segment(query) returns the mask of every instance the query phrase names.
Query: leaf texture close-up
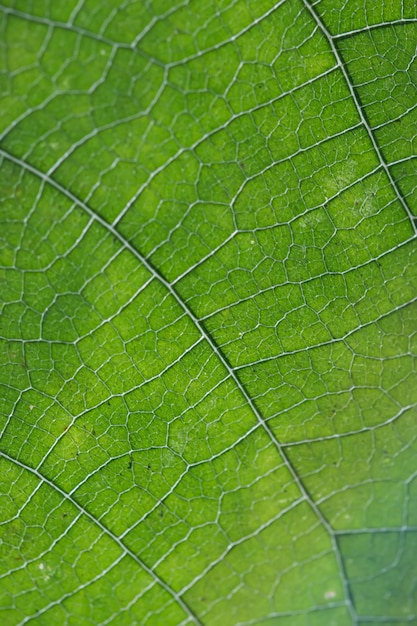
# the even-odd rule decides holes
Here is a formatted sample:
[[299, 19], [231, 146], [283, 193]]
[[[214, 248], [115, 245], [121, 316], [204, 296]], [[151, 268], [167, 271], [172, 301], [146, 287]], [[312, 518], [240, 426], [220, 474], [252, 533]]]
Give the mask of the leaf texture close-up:
[[3, 0], [0, 9], [0, 623], [9, 626], [142, 626], [408, 626], [417, 624], [417, 60], [417, 4], [411, 0]]

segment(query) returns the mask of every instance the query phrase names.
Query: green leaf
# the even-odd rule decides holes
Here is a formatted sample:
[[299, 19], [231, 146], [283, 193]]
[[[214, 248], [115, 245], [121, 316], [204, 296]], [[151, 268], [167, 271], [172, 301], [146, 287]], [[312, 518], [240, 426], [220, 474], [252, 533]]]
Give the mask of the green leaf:
[[0, 477], [3, 500], [0, 516], [0, 614], [4, 625], [65, 625], [348, 626], [417, 624], [416, 340], [417, 260], [416, 233], [417, 11], [415, 3], [368, 0], [208, 0], [46, 1], [6, 0], [1, 7], [1, 260]]

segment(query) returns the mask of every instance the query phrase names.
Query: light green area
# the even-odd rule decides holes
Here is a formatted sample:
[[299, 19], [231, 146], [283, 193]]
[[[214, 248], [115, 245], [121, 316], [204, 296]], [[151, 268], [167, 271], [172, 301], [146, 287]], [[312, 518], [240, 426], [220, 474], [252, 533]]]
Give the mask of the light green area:
[[417, 95], [415, 2], [319, 0], [310, 11], [306, 0], [233, 0], [64, 2], [8, 0], [0, 8], [0, 495], [0, 622], [11, 626], [65, 624], [251, 626], [365, 626], [414, 624], [417, 620], [416, 340], [417, 253], [412, 216], [417, 208], [415, 161]]

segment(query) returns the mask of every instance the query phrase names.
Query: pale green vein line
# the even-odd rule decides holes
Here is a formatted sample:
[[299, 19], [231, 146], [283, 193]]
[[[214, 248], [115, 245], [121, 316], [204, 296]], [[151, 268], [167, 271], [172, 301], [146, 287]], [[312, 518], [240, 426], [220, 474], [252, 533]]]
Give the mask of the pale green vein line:
[[334, 609], [343, 607], [343, 603], [338, 602], [334, 602], [326, 605], [318, 605], [309, 610], [300, 610], [276, 612], [272, 612], [267, 616], [254, 620], [250, 620], [242, 622], [238, 622], [235, 626], [258, 626], [265, 622], [271, 623], [271, 619], [295, 618], [299, 616], [306, 617], [316, 613], [330, 611]]
[[412, 616], [398, 617], [387, 617], [387, 618], [376, 616], [361, 616], [360, 619], [362, 623], [371, 622], [371, 626], [375, 626], [376, 623], [381, 624], [388, 624], [388, 626], [393, 626], [391, 625], [397, 623], [401, 626], [405, 623], [410, 624], [413, 626], [416, 624], [417, 615], [410, 615]]
[[84, 28], [72, 24], [38, 16], [22, 11], [21, 10], [0, 5], [0, 11], [7, 15], [26, 20], [26, 21], [43, 25], [49, 27], [66, 30], [73, 33], [73, 34], [83, 36], [93, 40], [113, 47], [132, 50], [132, 45], [127, 43], [114, 41], [104, 36]]
[[335, 345], [339, 342], [345, 342], [350, 337], [363, 329], [379, 322], [387, 318], [394, 313], [404, 309], [417, 302], [417, 295], [416, 297], [390, 310], [376, 318], [363, 323], [359, 326], [353, 328], [340, 337], [333, 337], [329, 340], [318, 343], [314, 345], [309, 345], [290, 351], [286, 351], [267, 357], [260, 359], [255, 362], [250, 362], [235, 366], [234, 369], [237, 371], [244, 369], [253, 367], [259, 364], [277, 360], [279, 358], [312, 351], [326, 346]]
[[403, 25], [412, 24], [417, 24], [417, 18], [402, 18], [404, 19], [393, 20], [388, 22], [372, 24], [365, 27], [339, 33], [332, 35], [333, 40], [339, 40], [350, 37], [358, 35], [376, 30]]
[[343, 529], [334, 531], [337, 536], [353, 535], [370, 534], [378, 534], [401, 533], [408, 532], [413, 533], [417, 532], [417, 526], [394, 526], [392, 527], [371, 527], [358, 529], [352, 528]]

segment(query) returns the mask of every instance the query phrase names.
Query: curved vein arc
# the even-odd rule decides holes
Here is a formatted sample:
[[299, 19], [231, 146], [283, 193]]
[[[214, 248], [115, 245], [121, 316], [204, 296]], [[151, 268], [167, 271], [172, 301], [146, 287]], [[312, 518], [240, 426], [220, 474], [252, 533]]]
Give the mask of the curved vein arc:
[[50, 185], [63, 194], [115, 237], [128, 250], [140, 261], [143, 265], [169, 292], [181, 308], [189, 317], [204, 338], [211, 349], [225, 368], [229, 376], [250, 408], [257, 421], [264, 430], [280, 454], [284, 464], [303, 497], [308, 504], [318, 520], [329, 536], [338, 567], [344, 592], [346, 605], [352, 619], [352, 624], [357, 624], [357, 619], [347, 581], [341, 556], [333, 530], [315, 502], [291, 463], [287, 454], [271, 428], [262, 416], [254, 402], [221, 349], [217, 345], [203, 324], [195, 315], [188, 304], [184, 302], [170, 282], [164, 278], [152, 264], [131, 244], [127, 241], [123, 235], [102, 217], [97, 214], [81, 200], [55, 180], [28, 163], [0, 149], [0, 154]]

